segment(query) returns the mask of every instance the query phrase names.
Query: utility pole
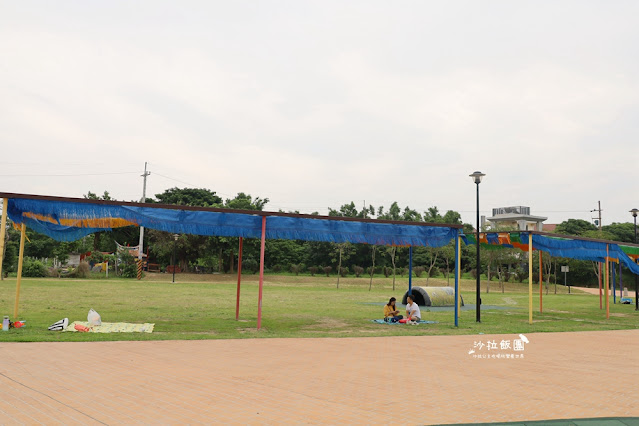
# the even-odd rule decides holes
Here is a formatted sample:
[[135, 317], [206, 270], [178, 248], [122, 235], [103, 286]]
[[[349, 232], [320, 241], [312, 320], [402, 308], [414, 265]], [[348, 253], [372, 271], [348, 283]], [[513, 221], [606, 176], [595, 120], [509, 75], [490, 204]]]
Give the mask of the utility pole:
[[[140, 176], [144, 177], [143, 178], [143, 193], [141, 201], [141, 203], [145, 203], [146, 199], [146, 188], [147, 178], [151, 173], [147, 171], [147, 162], [145, 162], [145, 165], [144, 174]], [[144, 227], [140, 226], [139, 248], [138, 253], [138, 259], [142, 260], [143, 250]]]
[[598, 212], [598, 216], [597, 220], [598, 228], [601, 234], [602, 228], [602, 218], [601, 214], [602, 210], [601, 207], [601, 203], [602, 202], [598, 201], [598, 209], [594, 209], [590, 211], [593, 212]]

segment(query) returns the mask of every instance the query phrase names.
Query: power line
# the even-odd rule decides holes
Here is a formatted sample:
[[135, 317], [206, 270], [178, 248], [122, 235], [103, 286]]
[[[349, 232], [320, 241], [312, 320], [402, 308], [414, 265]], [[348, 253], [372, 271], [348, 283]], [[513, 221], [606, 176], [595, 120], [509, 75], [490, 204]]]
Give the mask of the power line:
[[140, 172], [109, 172], [107, 173], [92, 173], [70, 174], [4, 174], [0, 175], [0, 177], [68, 177], [89, 176], [94, 176], [113, 175], [136, 174]]

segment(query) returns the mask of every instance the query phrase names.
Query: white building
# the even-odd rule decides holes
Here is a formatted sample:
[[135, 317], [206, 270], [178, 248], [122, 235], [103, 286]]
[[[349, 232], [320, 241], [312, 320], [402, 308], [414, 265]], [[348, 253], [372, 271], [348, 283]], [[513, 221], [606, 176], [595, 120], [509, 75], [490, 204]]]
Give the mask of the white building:
[[[493, 230], [504, 229], [517, 229], [523, 231], [529, 230], [538, 231], [543, 231], [543, 222], [549, 218], [546, 217], [530, 215], [530, 207], [522, 206], [513, 206], [511, 207], [507, 207], [493, 208], [492, 213], [492, 217], [482, 217], [482, 225], [487, 225]], [[487, 224], [485, 222], [487, 220]]]

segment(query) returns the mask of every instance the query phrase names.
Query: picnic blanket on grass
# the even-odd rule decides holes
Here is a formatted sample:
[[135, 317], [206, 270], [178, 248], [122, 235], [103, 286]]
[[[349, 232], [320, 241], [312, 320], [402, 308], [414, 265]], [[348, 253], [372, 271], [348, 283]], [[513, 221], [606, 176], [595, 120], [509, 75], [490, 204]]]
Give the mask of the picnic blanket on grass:
[[[403, 325], [402, 323], [396, 322], [395, 323], [391, 322], [387, 322], [382, 319], [373, 319], [372, 322], [380, 324], [388, 324], [393, 325], [398, 324]], [[420, 320], [419, 324], [434, 324], [439, 323], [436, 321], [430, 321]]]
[[63, 331], [70, 332], [79, 332], [75, 329], [75, 325], [78, 324], [89, 328], [89, 332], [98, 333], [130, 332], [139, 332], [152, 333], [154, 328], [154, 323], [135, 324], [133, 323], [110, 323], [104, 322], [99, 326], [91, 326], [87, 321], [74, 321]]

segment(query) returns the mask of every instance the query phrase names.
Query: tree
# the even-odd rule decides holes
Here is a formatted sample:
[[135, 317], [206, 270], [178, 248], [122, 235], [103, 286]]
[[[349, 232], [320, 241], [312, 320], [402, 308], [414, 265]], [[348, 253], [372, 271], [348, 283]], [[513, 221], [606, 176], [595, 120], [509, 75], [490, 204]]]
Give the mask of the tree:
[[223, 207], [223, 201], [215, 192], [208, 189], [188, 188], [181, 189], [176, 187], [165, 190], [163, 193], [154, 195], [159, 203], [164, 204], [180, 205], [206, 207]]
[[262, 199], [257, 196], [254, 200], [251, 195], [240, 192], [232, 199], [227, 199], [224, 205], [225, 208], [236, 209], [251, 210], [255, 210], [262, 211], [265, 205], [269, 202], [269, 198]]
[[565, 221], [558, 224], [555, 231], [559, 234], [573, 235], [578, 236], [583, 236], [585, 232], [590, 231], [597, 231], [597, 227], [591, 223], [587, 221], [580, 219], [569, 219]]

